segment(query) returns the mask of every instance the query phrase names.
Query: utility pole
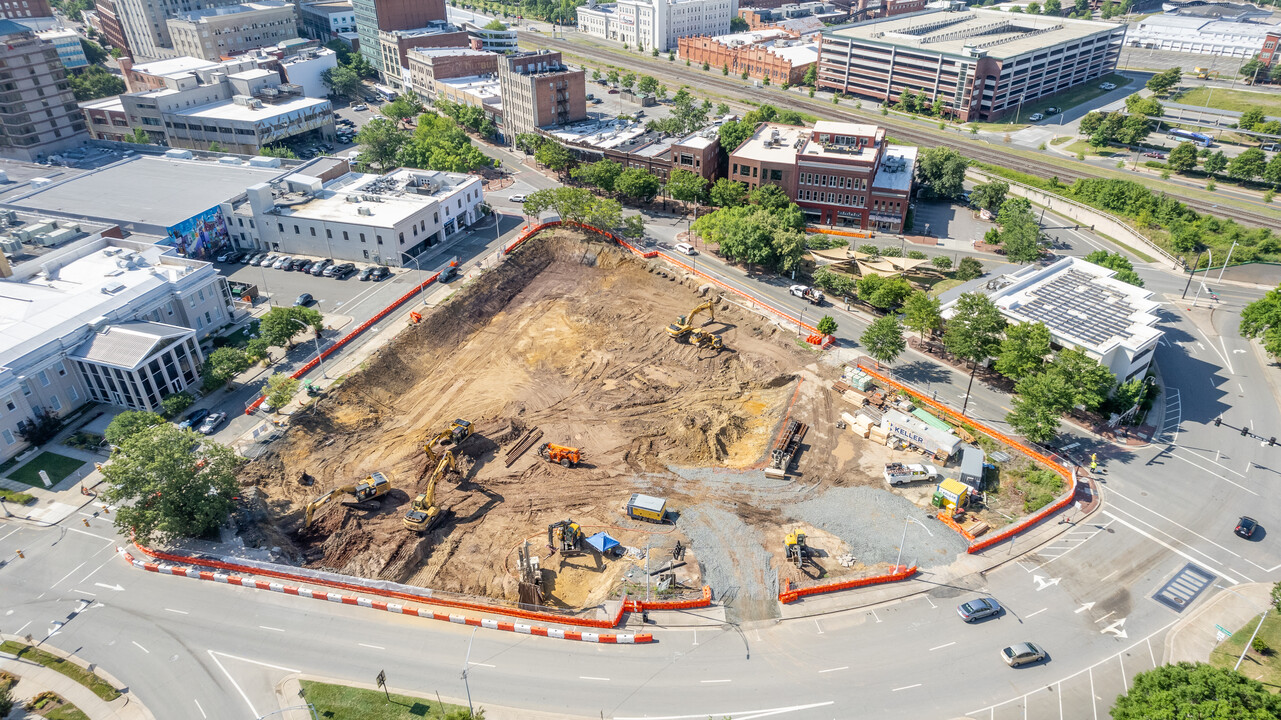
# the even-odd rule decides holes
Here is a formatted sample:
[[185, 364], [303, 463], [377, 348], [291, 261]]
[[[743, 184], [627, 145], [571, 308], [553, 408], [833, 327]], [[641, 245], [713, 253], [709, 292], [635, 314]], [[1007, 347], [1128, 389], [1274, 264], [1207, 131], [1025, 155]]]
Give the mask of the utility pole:
[[1203, 253], [1204, 252], [1199, 252], [1193, 264], [1185, 289], [1182, 294], [1181, 299], [1186, 299], [1186, 294], [1190, 286], [1191, 281], [1196, 269], [1199, 265], [1199, 261]]

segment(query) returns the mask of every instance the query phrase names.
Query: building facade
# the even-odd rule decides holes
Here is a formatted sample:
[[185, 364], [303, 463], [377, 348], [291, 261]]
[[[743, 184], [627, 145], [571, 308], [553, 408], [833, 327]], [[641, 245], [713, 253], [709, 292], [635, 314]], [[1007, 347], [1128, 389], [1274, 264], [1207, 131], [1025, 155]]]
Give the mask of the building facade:
[[[447, 22], [445, 0], [353, 0], [357, 33], [359, 37], [359, 52], [381, 73], [387, 72], [383, 64], [383, 51], [379, 36], [379, 31], [408, 30], [427, 27], [435, 22]], [[396, 72], [398, 68], [392, 68], [389, 72]]]
[[140, 241], [106, 238], [99, 235], [13, 268], [13, 274], [0, 282], [0, 462], [28, 448], [17, 431], [42, 409], [61, 416], [92, 400], [133, 409], [158, 411], [162, 397], [197, 383], [203, 358], [198, 342], [232, 321], [234, 310], [227, 284], [210, 263], [178, 257], [172, 249]]
[[661, 52], [676, 49], [678, 38], [697, 35], [717, 36], [729, 33], [731, 20], [738, 14], [738, 0], [618, 0], [612, 3], [597, 5], [594, 0], [588, 0], [588, 4], [577, 8], [577, 24], [579, 32], [598, 38], [647, 50], [656, 48]]
[[818, 87], [878, 102], [896, 102], [905, 91], [922, 94], [932, 102], [941, 102], [948, 114], [962, 121], [989, 121], [1011, 114], [1023, 103], [1070, 89], [1114, 72], [1123, 42], [1125, 26], [1110, 23], [980, 10], [936, 10], [828, 29], [821, 34]]
[[22, 19], [48, 17], [52, 17], [53, 13], [48, 0], [0, 0], [0, 19]]
[[84, 115], [90, 136], [96, 139], [114, 141], [123, 141], [132, 134], [132, 129], [129, 124], [128, 115], [125, 111], [119, 96], [95, 100], [79, 104]]
[[620, 126], [618, 123], [589, 121], [544, 132], [567, 147], [583, 162], [611, 160], [625, 167], [645, 170], [665, 182], [673, 169], [678, 168], [697, 174], [710, 183], [717, 177], [719, 166], [719, 141], [715, 126], [683, 137], [669, 137], [662, 133], [647, 130], [638, 122]]
[[385, 83], [394, 90], [402, 90], [408, 81], [407, 54], [412, 48], [466, 48], [470, 46], [470, 36], [459, 27], [443, 22], [437, 22], [421, 28], [401, 30], [379, 31], [378, 38], [382, 59], [382, 76]]
[[791, 33], [781, 29], [763, 29], [715, 37], [697, 36], [680, 38], [678, 56], [698, 66], [706, 63], [712, 68], [727, 68], [731, 75], [740, 75], [746, 71], [749, 78], [765, 80], [775, 84], [800, 84], [807, 71], [817, 63], [818, 57], [817, 45], [796, 40]]
[[1261, 52], [1268, 34], [1277, 32], [1276, 26], [1259, 23], [1217, 20], [1203, 17], [1174, 15], [1156, 15], [1145, 19], [1129, 30], [1125, 38], [1126, 45], [1138, 48], [1197, 54], [1215, 55], [1248, 59]]
[[52, 30], [37, 33], [37, 37], [52, 44], [56, 49], [58, 57], [65, 69], [73, 69], [87, 67], [89, 62], [81, 44], [79, 35], [75, 31], [69, 30]]
[[333, 39], [343, 32], [352, 32], [356, 31], [354, 8], [350, 2], [316, 2], [299, 5], [299, 10], [302, 32], [305, 36], [325, 42]]
[[322, 48], [306, 48], [294, 54], [283, 57], [279, 62], [288, 83], [301, 86], [306, 97], [315, 98], [328, 98], [329, 91], [323, 80], [324, 72], [337, 67], [337, 55], [332, 49]]
[[917, 148], [888, 145], [884, 129], [873, 125], [821, 121], [812, 128], [761, 123], [750, 138], [729, 154], [729, 179], [743, 183], [750, 189], [769, 184], [777, 185], [800, 206], [809, 222], [901, 233], [910, 202]]
[[587, 119], [585, 74], [583, 70], [572, 70], [563, 63], [560, 52], [541, 51], [505, 56], [498, 59], [498, 73], [506, 132], [512, 137], [518, 134], [535, 132], [539, 129], [572, 123]]
[[237, 0], [114, 0], [115, 13], [133, 57], [147, 59], [155, 59], [174, 56], [167, 20], [182, 14], [209, 8], [240, 4]]
[[98, 17], [100, 29], [107, 43], [113, 47], [118, 48], [127, 57], [132, 57], [132, 53], [119, 19], [114, 0], [95, 0], [95, 12]]
[[498, 69], [498, 54], [467, 48], [413, 48], [406, 53], [409, 75], [409, 88], [425, 100], [433, 100], [438, 96], [437, 85], [439, 81], [457, 78], [496, 76]]
[[465, 22], [461, 25], [471, 38], [471, 48], [498, 53], [512, 53], [519, 52], [516, 29], [511, 27], [500, 30], [486, 28], [473, 22]]
[[270, 46], [298, 37], [294, 4], [277, 0], [262, 0], [243, 4], [209, 8], [182, 14], [167, 21], [172, 47], [178, 55], [214, 61]]
[[402, 266], [424, 251], [460, 237], [461, 231], [481, 218], [479, 207], [483, 201], [483, 180], [478, 176], [430, 171], [401, 169], [385, 175], [345, 173], [327, 182], [318, 177], [293, 174], [276, 183], [261, 183], [249, 188], [245, 199], [223, 206], [233, 241], [240, 249], [282, 252], [286, 254], [333, 258], [340, 261], [374, 262], [394, 267]]
[[77, 146], [89, 139], [82, 113], [75, 101], [65, 69], [53, 44], [38, 38], [27, 28], [11, 20], [0, 20], [0, 156], [29, 161], [35, 161]]
[[[189, 75], [201, 70], [219, 66], [219, 62], [190, 57], [182, 57], [136, 64], [128, 58], [120, 58], [118, 62], [128, 92], [140, 92], [148, 90], [165, 89], [167, 79]], [[242, 69], [247, 69], [253, 65], [245, 65]]]

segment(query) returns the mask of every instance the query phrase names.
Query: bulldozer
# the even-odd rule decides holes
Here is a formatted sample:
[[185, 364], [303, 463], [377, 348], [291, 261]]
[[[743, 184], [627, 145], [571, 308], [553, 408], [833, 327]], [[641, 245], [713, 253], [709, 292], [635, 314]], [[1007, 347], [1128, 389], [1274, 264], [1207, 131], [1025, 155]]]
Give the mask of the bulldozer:
[[343, 486], [329, 491], [318, 497], [307, 505], [305, 509], [305, 516], [302, 529], [305, 530], [311, 526], [316, 511], [336, 498], [346, 494], [355, 495], [355, 502], [342, 502], [344, 506], [362, 509], [371, 508], [369, 502], [386, 494], [393, 488], [390, 478], [384, 473], [380, 471], [375, 471], [367, 478], [355, 484]]
[[435, 503], [435, 495], [437, 482], [449, 471], [453, 471], [457, 469], [454, 452], [446, 450], [443, 454], [429, 480], [426, 491], [418, 495], [412, 502], [411, 507], [403, 517], [403, 524], [406, 529], [422, 534], [431, 530], [443, 517], [448, 509], [439, 507]]
[[471, 422], [463, 419], [455, 419], [449, 428], [438, 433], [424, 444], [423, 449], [427, 455], [429, 464], [437, 463], [441, 458], [441, 454], [436, 447], [455, 447], [463, 442], [475, 431]]
[[689, 338], [690, 343], [700, 348], [708, 348], [719, 351], [725, 348], [721, 337], [698, 328], [690, 329]]
[[667, 333], [674, 339], [679, 340], [683, 338], [694, 330], [693, 322], [695, 317], [701, 312], [707, 311], [709, 318], [709, 322], [715, 321], [715, 306], [723, 297], [717, 296], [698, 305], [685, 316], [680, 316], [677, 321], [666, 328]]
[[795, 530], [787, 534], [785, 541], [785, 548], [788, 560], [794, 564], [797, 568], [801, 568], [810, 560], [812, 553], [811, 549], [808, 547], [805, 534]]
[[584, 536], [580, 526], [571, 519], [553, 523], [548, 526], [548, 547], [554, 552], [559, 552], [565, 557], [580, 555], [586, 552], [582, 547]]
[[570, 467], [577, 464], [581, 461], [581, 454], [578, 448], [557, 445], [552, 443], [545, 443], [538, 448], [538, 453], [543, 459], [560, 464], [565, 467]]

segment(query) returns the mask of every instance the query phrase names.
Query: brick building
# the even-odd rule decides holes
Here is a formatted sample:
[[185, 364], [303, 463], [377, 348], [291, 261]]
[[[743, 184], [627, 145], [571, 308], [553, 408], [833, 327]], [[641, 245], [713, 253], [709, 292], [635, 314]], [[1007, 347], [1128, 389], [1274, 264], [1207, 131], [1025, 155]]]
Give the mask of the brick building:
[[[359, 51], [380, 72], [386, 71], [383, 65], [384, 52], [380, 38], [380, 31], [409, 30], [427, 27], [434, 23], [442, 23], [447, 20], [445, 0], [353, 0], [356, 27], [359, 39]], [[399, 68], [389, 68], [386, 72], [397, 72]]]
[[572, 70], [562, 62], [561, 52], [540, 51], [503, 56], [498, 61], [498, 76], [500, 83], [503, 114], [507, 132], [513, 137], [518, 134], [535, 132], [539, 129], [582, 121], [587, 118], [586, 105], [585, 74], [583, 70]]
[[133, 133], [129, 123], [128, 114], [125, 110], [120, 96], [105, 98], [81, 103], [80, 107], [85, 117], [90, 135], [95, 139], [115, 141], [123, 141]]
[[749, 189], [769, 184], [777, 185], [802, 208], [808, 222], [901, 233], [910, 202], [917, 148], [887, 145], [884, 129], [873, 125], [821, 121], [812, 128], [761, 123], [750, 138], [730, 153], [729, 179], [746, 184]]
[[52, 17], [53, 13], [47, 0], [0, 0], [0, 18], [7, 19], [24, 19], [42, 17]]
[[713, 68], [727, 68], [731, 74], [740, 75], [745, 71], [751, 79], [766, 79], [775, 84], [799, 84], [810, 67], [814, 66], [819, 58], [815, 45], [802, 42], [786, 30], [775, 28], [737, 33], [716, 37], [699, 36], [679, 38], [679, 56], [696, 65], [706, 62]]
[[591, 162], [607, 159], [619, 163], [625, 168], [639, 168], [649, 172], [665, 182], [673, 168], [680, 168], [698, 174], [710, 183], [717, 177], [719, 161], [719, 140], [714, 127], [680, 138], [673, 138], [646, 129], [638, 123], [621, 126], [614, 123], [592, 121], [561, 128], [547, 133], [574, 153], [580, 161]]
[[434, 100], [437, 96], [437, 81], [456, 78], [495, 75], [498, 69], [498, 54], [467, 48], [412, 48], [407, 54], [410, 89], [426, 100]]
[[132, 57], [129, 45], [118, 16], [114, 0], [96, 0], [95, 9], [102, 34], [109, 45], [119, 49], [126, 56]]
[[385, 83], [396, 90], [402, 90], [408, 81], [407, 54], [412, 48], [470, 48], [471, 38], [467, 32], [456, 26], [443, 22], [435, 22], [423, 27], [411, 29], [380, 31], [378, 37], [382, 58], [382, 72]]
[[1266, 35], [1262, 48], [1258, 56], [1261, 63], [1268, 67], [1273, 66], [1281, 55], [1281, 31], [1269, 31]]

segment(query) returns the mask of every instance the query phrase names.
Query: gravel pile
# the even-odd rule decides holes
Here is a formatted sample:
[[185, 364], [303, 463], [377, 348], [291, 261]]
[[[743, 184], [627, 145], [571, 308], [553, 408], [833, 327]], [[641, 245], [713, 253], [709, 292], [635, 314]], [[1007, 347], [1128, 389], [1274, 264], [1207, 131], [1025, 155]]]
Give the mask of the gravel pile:
[[905, 498], [877, 488], [854, 487], [828, 489], [817, 496], [788, 506], [787, 512], [792, 518], [836, 535], [848, 543], [855, 558], [866, 566], [881, 562], [893, 563], [897, 556], [906, 518], [914, 517], [927, 527], [932, 536], [919, 526], [908, 527], [903, 556], [903, 564], [917, 563], [924, 568], [947, 565], [954, 561], [957, 554], [965, 554], [968, 544], [959, 534], [935, 520], [931, 515]]
[[681, 528], [689, 538], [702, 570], [704, 583], [715, 589], [719, 600], [728, 606], [730, 620], [770, 618], [777, 613], [778, 580], [776, 571], [771, 565], [772, 557], [761, 545], [761, 539], [738, 515], [707, 505], [698, 505], [684, 511], [680, 519]]

